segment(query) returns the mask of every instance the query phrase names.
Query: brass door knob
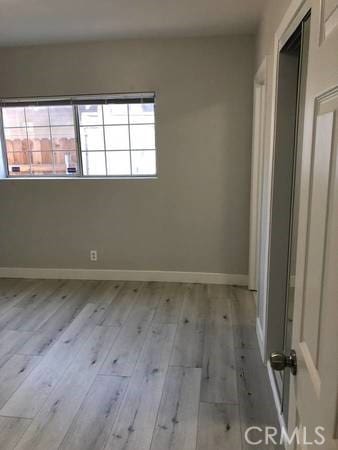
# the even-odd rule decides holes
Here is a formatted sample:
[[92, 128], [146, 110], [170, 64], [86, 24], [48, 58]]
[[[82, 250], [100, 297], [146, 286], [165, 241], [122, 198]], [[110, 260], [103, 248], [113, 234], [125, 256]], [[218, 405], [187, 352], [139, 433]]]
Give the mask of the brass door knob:
[[272, 368], [277, 371], [282, 371], [287, 367], [289, 367], [293, 376], [297, 374], [297, 361], [296, 352], [293, 350], [291, 350], [289, 355], [288, 356], [281, 352], [272, 352], [270, 356], [270, 363]]

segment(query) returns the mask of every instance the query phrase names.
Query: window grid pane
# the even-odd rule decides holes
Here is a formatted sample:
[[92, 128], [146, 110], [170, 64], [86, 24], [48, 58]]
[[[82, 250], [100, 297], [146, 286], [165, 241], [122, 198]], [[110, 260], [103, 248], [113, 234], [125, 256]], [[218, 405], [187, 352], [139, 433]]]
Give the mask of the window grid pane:
[[107, 155], [106, 151], [107, 151], [106, 139], [105, 124], [103, 112], [103, 108], [101, 105], [102, 117], [103, 130], [104, 148], [104, 154], [105, 172], [106, 177], [108, 173], [107, 164]]
[[142, 151], [132, 151], [132, 173], [134, 176], [155, 175], [156, 173], [156, 159], [155, 150], [144, 150], [146, 151], [140, 150]]
[[154, 103], [137, 104], [125, 102], [120, 104], [52, 105], [39, 106], [35, 105], [2, 107], [4, 141], [7, 158], [9, 176], [45, 176], [49, 177], [67, 175], [129, 177], [155, 176], [157, 172], [156, 167], [156, 155]]
[[[83, 175], [88, 176], [148, 176], [156, 176], [156, 156], [154, 110], [154, 104], [126, 104], [116, 105], [83, 105], [77, 106], [79, 132], [81, 139], [81, 148], [83, 171]], [[127, 154], [129, 161], [128, 165]]]
[[[41, 107], [29, 106], [27, 107], [13, 107], [3, 108], [3, 126], [7, 156], [9, 176], [54, 176], [78, 174], [78, 158], [77, 143], [75, 137], [74, 110], [72, 106], [49, 106]], [[51, 125], [50, 109], [53, 109], [52, 113], [58, 118], [54, 120], [58, 125]], [[21, 128], [9, 126], [18, 122], [19, 115]], [[62, 114], [65, 118], [65, 124], [61, 123]], [[70, 114], [73, 119], [70, 125]]]

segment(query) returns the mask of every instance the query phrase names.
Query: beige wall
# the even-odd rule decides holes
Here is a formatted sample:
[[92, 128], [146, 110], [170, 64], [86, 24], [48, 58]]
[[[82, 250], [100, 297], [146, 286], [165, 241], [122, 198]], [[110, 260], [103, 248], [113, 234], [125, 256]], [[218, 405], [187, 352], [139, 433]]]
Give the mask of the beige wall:
[[266, 55], [271, 55], [273, 51], [273, 44], [274, 34], [278, 27], [285, 12], [287, 8], [291, 2], [291, 0], [267, 0], [263, 15], [260, 24], [257, 38], [256, 51], [256, 69], [257, 69]]
[[[61, 180], [0, 181], [1, 220], [0, 225], [0, 266], [27, 267], [57, 267], [196, 271], [246, 274], [248, 266], [248, 237], [253, 68], [254, 62], [254, 39], [250, 36], [169, 40], [120, 41], [99, 43], [0, 49], [0, 97], [106, 93], [155, 90], [157, 94], [157, 133], [159, 178], [155, 180]], [[98, 263], [89, 263], [89, 249], [98, 249]]]

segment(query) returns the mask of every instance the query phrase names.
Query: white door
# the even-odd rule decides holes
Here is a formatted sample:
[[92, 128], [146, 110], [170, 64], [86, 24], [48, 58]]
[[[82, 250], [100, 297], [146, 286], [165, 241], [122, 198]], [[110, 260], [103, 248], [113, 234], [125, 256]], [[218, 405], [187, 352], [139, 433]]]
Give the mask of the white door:
[[[306, 2], [312, 7], [307, 86], [304, 125], [304, 135], [301, 170], [300, 204], [297, 249], [294, 325], [293, 330], [293, 347], [297, 354], [298, 366], [297, 376], [291, 378], [290, 395], [289, 436], [295, 426], [300, 427], [303, 435], [298, 444], [294, 442], [288, 447], [297, 449], [318, 448], [329, 450], [338, 449], [337, 403], [338, 347], [338, 168], [337, 160], [338, 140], [338, 0], [313, 0]], [[325, 436], [325, 443], [322, 442], [321, 434]]]

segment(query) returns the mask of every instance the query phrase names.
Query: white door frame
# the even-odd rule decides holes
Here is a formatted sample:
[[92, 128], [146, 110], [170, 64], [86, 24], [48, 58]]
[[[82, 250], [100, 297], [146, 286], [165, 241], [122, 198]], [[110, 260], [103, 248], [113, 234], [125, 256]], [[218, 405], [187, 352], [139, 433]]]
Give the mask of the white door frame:
[[253, 131], [252, 148], [251, 171], [251, 190], [250, 213], [250, 236], [249, 259], [249, 277], [248, 286], [250, 290], [257, 291], [259, 286], [260, 259], [261, 223], [262, 189], [264, 154], [264, 144], [266, 117], [266, 95], [267, 73], [267, 57], [265, 57], [256, 74], [254, 80], [254, 94], [253, 117]]
[[[327, 322], [323, 323], [322, 330], [317, 332], [323, 342], [320, 370], [316, 371], [309, 363], [316, 358], [309, 354], [307, 358], [300, 331], [303, 325], [303, 312], [304, 303], [303, 288], [307, 264], [306, 258], [308, 233], [308, 202], [311, 201], [312, 176], [311, 172], [315, 130], [313, 121], [319, 102], [322, 107], [334, 107], [326, 105], [327, 98], [337, 98], [337, 76], [336, 41], [338, 29], [338, 11], [337, 6], [324, 22], [325, 0], [292, 0], [275, 34], [272, 61], [271, 79], [268, 84], [269, 94], [271, 89], [271, 101], [269, 101], [267, 118], [272, 118], [267, 133], [267, 141], [265, 153], [265, 160], [262, 228], [264, 238], [261, 243], [259, 297], [259, 308], [263, 308], [263, 312], [258, 319], [262, 320], [261, 326], [262, 336], [262, 351], [265, 361], [271, 344], [270, 330], [281, 319], [273, 315], [274, 302], [269, 303], [269, 260], [272, 217], [272, 199], [277, 102], [279, 63], [279, 51], [312, 7], [310, 42], [309, 64], [311, 68], [306, 88], [305, 122], [301, 155], [301, 186], [298, 230], [293, 343], [299, 358], [299, 372], [303, 377], [300, 381], [299, 377], [291, 378], [288, 428], [292, 433], [296, 425], [300, 427], [314, 424], [320, 414], [320, 419], [328, 428], [327, 436], [330, 442], [326, 448], [336, 448], [338, 435], [337, 425], [332, 411], [336, 411], [336, 396], [337, 386], [334, 374], [334, 354], [336, 342], [334, 338], [336, 310], [335, 302], [337, 289], [336, 269], [338, 260], [336, 251], [338, 240], [336, 211], [332, 206], [337, 200], [336, 190], [337, 178], [330, 179], [330, 214], [327, 218], [330, 240], [323, 243], [322, 247], [329, 250], [324, 258], [327, 269], [325, 289], [326, 303], [325, 318]], [[276, 384], [269, 362], [268, 369], [278, 411], [281, 406], [277, 393]], [[320, 207], [319, 225], [323, 224], [324, 202]], [[328, 71], [323, 64], [316, 72], [316, 56], [321, 64], [328, 62]], [[308, 318], [313, 316], [320, 320], [320, 316], [310, 308]], [[328, 172], [327, 166], [328, 156], [327, 152], [325, 158], [324, 177]], [[311, 256], [312, 267], [316, 264], [315, 251]], [[318, 302], [315, 290], [309, 300]], [[279, 416], [282, 427], [287, 428], [281, 413]], [[322, 165], [318, 164], [316, 175], [321, 174]], [[309, 448], [304, 440], [299, 448]], [[311, 344], [311, 328], [307, 337]], [[316, 409], [316, 401], [320, 409], [320, 413]], [[322, 154], [317, 147], [317, 156]], [[257, 325], [257, 335], [261, 331]], [[317, 223], [311, 229], [316, 230]], [[332, 41], [324, 42], [329, 37]], [[294, 449], [293, 444], [287, 447]], [[315, 239], [311, 242], [317, 244]]]
[[[279, 53], [281, 49], [298, 26], [311, 7], [310, 0], [292, 0], [274, 36], [273, 54], [271, 60], [272, 69], [271, 92], [271, 104], [268, 108], [272, 118], [269, 131], [269, 139], [265, 153], [265, 168], [264, 173], [266, 185], [264, 189], [264, 201], [266, 205], [265, 213], [262, 217], [262, 227], [265, 231], [265, 235], [268, 236], [267, 245], [261, 247], [260, 260], [260, 271], [259, 295], [263, 314], [262, 323], [257, 318], [257, 334], [260, 340], [261, 351], [263, 359], [267, 363], [271, 385], [274, 392], [274, 397], [278, 413], [281, 409], [281, 404], [277, 394], [277, 388], [274, 376], [268, 360], [268, 344], [269, 340], [268, 323], [271, 319], [272, 305], [269, 305], [268, 298], [269, 286], [268, 279], [268, 275], [270, 259], [270, 239], [271, 233], [272, 211], [273, 171], [275, 154], [274, 154], [276, 126], [279, 61]], [[279, 416], [282, 427], [285, 426], [282, 415]]]
[[271, 224], [273, 179], [274, 153], [277, 109], [277, 97], [279, 62], [279, 51], [290, 37], [306, 14], [311, 5], [309, 0], [292, 0], [274, 36], [273, 54], [269, 63], [272, 67], [271, 92], [271, 103], [268, 108], [268, 112], [272, 118], [269, 131], [269, 140], [266, 146], [264, 154], [264, 180], [265, 184], [263, 193], [265, 206], [261, 220], [261, 226], [264, 231], [264, 235], [269, 237], [265, 246], [261, 245], [260, 258], [259, 264], [260, 268], [259, 294], [263, 316], [257, 330], [257, 334], [262, 337], [261, 350], [264, 360], [267, 361], [267, 344], [269, 337], [267, 331], [267, 322], [269, 319], [268, 288], [268, 280]]

